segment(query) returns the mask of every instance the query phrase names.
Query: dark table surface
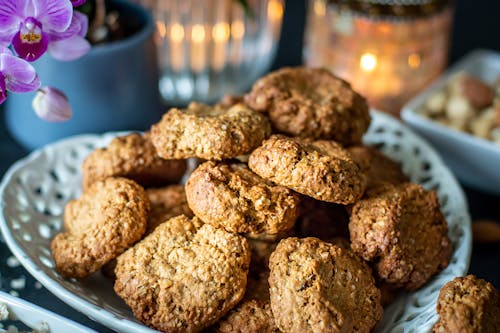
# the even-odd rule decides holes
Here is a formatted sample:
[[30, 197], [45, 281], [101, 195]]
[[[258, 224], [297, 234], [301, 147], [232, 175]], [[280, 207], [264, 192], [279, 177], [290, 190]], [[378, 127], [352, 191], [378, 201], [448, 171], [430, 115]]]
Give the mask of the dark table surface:
[[[497, 35], [500, 31], [500, 22], [497, 18], [497, 13], [500, 13], [500, 2], [487, 0], [473, 1], [462, 0], [456, 2], [456, 10], [450, 54], [450, 63], [454, 62], [470, 51], [477, 48], [485, 48], [500, 51], [500, 40]], [[12, 254], [5, 243], [0, 242], [0, 290], [10, 292], [36, 304], [79, 322], [100, 332], [110, 332], [110, 330], [92, 321], [82, 314], [74, 310], [54, 296], [37, 282], [24, 268], [13, 261]], [[277, 56], [272, 68], [302, 64], [302, 53], [303, 31], [306, 8], [305, 2], [300, 0], [289, 0], [287, 4], [282, 33]], [[487, 280], [493, 283], [496, 288], [500, 288], [500, 243], [489, 245], [482, 245], [474, 244], [469, 272]], [[464, 186], [472, 219], [492, 219], [500, 222], [500, 197], [487, 194]], [[16, 143], [8, 134], [3, 117], [0, 117], [0, 175], [4, 174], [7, 169], [17, 160], [25, 156], [29, 153]], [[20, 288], [20, 281], [24, 281], [24, 287]]]

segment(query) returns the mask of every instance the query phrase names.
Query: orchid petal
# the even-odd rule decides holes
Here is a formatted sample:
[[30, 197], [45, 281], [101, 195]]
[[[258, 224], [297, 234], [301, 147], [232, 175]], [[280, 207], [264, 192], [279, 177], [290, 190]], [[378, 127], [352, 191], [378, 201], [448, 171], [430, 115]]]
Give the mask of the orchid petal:
[[71, 0], [71, 2], [73, 6], [73, 7], [77, 7], [82, 5], [87, 1], [85, 0]]
[[73, 36], [73, 37], [59, 41], [53, 42], [50, 43], [48, 49], [50, 53], [55, 59], [63, 61], [67, 61], [74, 60], [82, 56], [88, 52], [91, 47], [90, 43], [84, 38], [79, 36]]
[[12, 51], [7, 47], [2, 45], [0, 45], [0, 54], [5, 54], [12, 55]]
[[27, 62], [15, 56], [4, 53], [5, 54], [0, 54], [0, 70], [5, 78], [6, 89], [13, 92], [23, 93], [36, 90], [40, 86], [40, 82], [34, 68]]
[[35, 112], [41, 119], [53, 122], [60, 122], [68, 120], [72, 117], [72, 111], [68, 99], [64, 93], [57, 89], [52, 87], [43, 87], [38, 91], [33, 100], [32, 105]]
[[9, 36], [11, 37], [7, 39], [11, 39], [18, 29], [19, 24], [24, 18], [24, 10], [29, 0], [2, 0], [0, 6], [0, 30], [2, 37]]
[[38, 76], [35, 76], [35, 77], [32, 81], [28, 82], [23, 82], [16, 80], [8, 80], [6, 83], [7, 90], [12, 92], [19, 93], [24, 93], [34, 91], [38, 89], [41, 85], [41, 84], [40, 80]]
[[67, 30], [63, 32], [53, 33], [49, 33], [51, 43], [52, 42], [70, 38], [76, 35], [83, 37], [86, 35], [88, 28], [88, 20], [87, 16], [83, 14], [78, 12], [74, 12], [71, 23]]
[[17, 54], [22, 58], [27, 61], [31, 62], [36, 60], [42, 56], [46, 51], [49, 43], [49, 39], [47, 35], [43, 32], [41, 32], [41, 37], [39, 41], [35, 42], [26, 42], [22, 40], [21, 34], [19, 31], [14, 37], [12, 41], [12, 45]]
[[5, 78], [2, 73], [1, 71], [0, 73], [0, 105], [6, 100], [7, 96], [6, 89]]
[[31, 0], [34, 6], [34, 11], [36, 12], [32, 16], [39, 20], [42, 23], [44, 31], [49, 31], [62, 32], [66, 30], [70, 25], [72, 18], [73, 10], [73, 6], [69, 0]]

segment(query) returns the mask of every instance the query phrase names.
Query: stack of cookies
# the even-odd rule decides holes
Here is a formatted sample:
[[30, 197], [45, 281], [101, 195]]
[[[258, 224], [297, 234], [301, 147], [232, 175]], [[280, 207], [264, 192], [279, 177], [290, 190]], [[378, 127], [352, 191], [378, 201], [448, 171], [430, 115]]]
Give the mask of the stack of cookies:
[[[83, 195], [67, 204], [64, 214], [64, 231], [53, 239], [52, 250], [57, 269], [65, 277], [82, 279], [102, 269], [115, 279], [114, 289], [131, 309], [138, 320], [155, 329], [166, 332], [198, 332], [205, 329], [212, 332], [371, 332], [382, 316], [383, 308], [399, 290], [413, 291], [421, 287], [448, 264], [452, 249], [436, 194], [410, 182], [398, 165], [374, 148], [362, 145], [362, 137], [371, 122], [366, 101], [345, 82], [324, 69], [284, 68], [261, 78], [246, 96], [225, 99], [213, 106], [191, 103], [185, 110], [171, 109], [145, 134], [135, 133], [116, 138], [105, 148], [98, 149], [88, 156], [83, 165]], [[197, 164], [192, 172], [187, 172], [187, 159]]]

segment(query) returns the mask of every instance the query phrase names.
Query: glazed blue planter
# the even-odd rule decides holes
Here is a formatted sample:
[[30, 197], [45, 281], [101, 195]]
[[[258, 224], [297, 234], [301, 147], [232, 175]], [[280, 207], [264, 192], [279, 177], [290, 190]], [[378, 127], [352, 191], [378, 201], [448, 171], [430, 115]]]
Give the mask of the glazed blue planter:
[[158, 89], [158, 72], [155, 47], [153, 38], [154, 24], [151, 15], [140, 6], [123, 1], [113, 0], [112, 4], [114, 8], [139, 21], [144, 28], [123, 40], [95, 46], [84, 56], [74, 61], [66, 62], [57, 61], [47, 54], [33, 64], [37, 71], [42, 82], [42, 86], [52, 86], [61, 90], [68, 96], [74, 115], [69, 121], [58, 123], [46, 122], [37, 117], [31, 105], [35, 93], [10, 94], [7, 99], [5, 111], [7, 128], [17, 142], [29, 150], [35, 149], [68, 136], [86, 133], [100, 133], [108, 131], [131, 130], [147, 130], [152, 124], [160, 119], [162, 113]]

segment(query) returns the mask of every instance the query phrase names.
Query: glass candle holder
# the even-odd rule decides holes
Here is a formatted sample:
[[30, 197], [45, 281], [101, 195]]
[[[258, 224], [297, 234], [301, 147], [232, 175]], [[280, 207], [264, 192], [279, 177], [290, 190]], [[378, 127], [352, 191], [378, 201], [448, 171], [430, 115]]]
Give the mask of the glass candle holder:
[[358, 0], [352, 1], [328, 0], [309, 0], [304, 53], [305, 62], [308, 66], [327, 67], [339, 76], [350, 82], [353, 88], [365, 96], [372, 107], [397, 115], [404, 104], [443, 71], [447, 64], [450, 35], [453, 13], [453, 7], [450, 1], [417, 0], [407, 1]]
[[185, 104], [193, 100], [208, 103], [215, 102], [226, 94], [237, 94], [246, 91], [256, 79], [268, 70], [274, 57], [281, 29], [284, 6], [283, 0], [249, 0], [247, 8], [238, 0], [175, 0], [167, 1], [157, 0], [154, 5], [153, 14], [156, 21], [156, 40], [160, 70], [159, 90], [165, 102], [169, 104]]

